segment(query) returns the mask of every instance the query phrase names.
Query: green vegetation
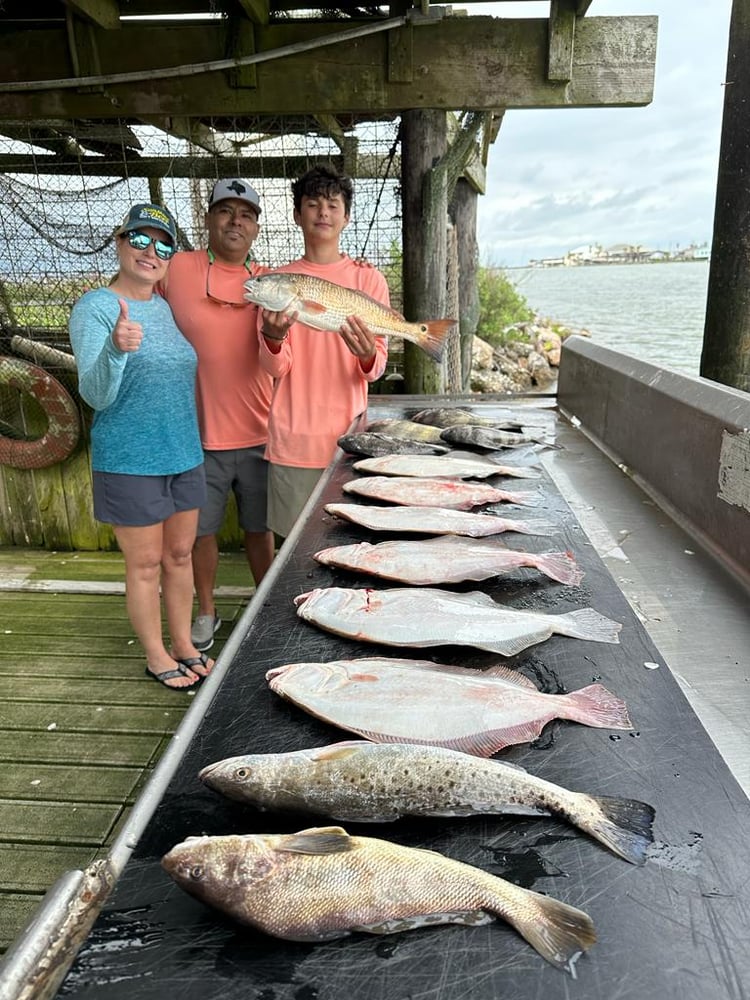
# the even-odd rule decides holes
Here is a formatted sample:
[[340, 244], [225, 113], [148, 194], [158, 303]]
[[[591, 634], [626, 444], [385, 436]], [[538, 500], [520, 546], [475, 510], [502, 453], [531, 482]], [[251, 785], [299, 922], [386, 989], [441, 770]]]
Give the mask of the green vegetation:
[[77, 299], [96, 282], [81, 277], [73, 279], [60, 279], [53, 282], [48, 279], [32, 280], [17, 284], [5, 283], [4, 288], [4, 303], [17, 325], [56, 331], [67, 329], [70, 309]]
[[534, 313], [524, 297], [501, 269], [482, 266], [478, 270], [477, 276], [480, 310], [477, 335], [495, 347], [499, 347], [511, 340], [522, 339], [523, 335], [518, 330], [512, 329], [513, 325], [531, 321], [534, 317]]

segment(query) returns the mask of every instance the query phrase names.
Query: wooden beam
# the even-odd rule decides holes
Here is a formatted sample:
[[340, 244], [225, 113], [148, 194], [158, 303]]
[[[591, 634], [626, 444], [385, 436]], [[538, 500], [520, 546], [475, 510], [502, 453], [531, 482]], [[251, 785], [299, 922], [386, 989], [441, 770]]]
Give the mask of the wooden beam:
[[571, 80], [573, 72], [573, 63], [577, 0], [551, 0], [550, 8], [549, 31], [548, 80], [566, 82]]
[[106, 30], [119, 29], [121, 25], [119, 3], [115, 0], [64, 0], [66, 6], [73, 13], [85, 19], [98, 27]]
[[154, 116], [143, 118], [144, 123], [151, 125], [174, 137], [184, 139], [194, 145], [216, 156], [233, 156], [237, 153], [238, 145], [198, 120], [192, 119], [182, 116], [168, 118]]
[[[652, 100], [658, 18], [640, 17], [583, 18], [578, 22], [571, 81], [548, 80], [548, 20], [471, 17], [448, 17], [413, 29], [413, 65], [419, 68], [411, 82], [391, 82], [388, 78], [388, 33], [371, 34], [342, 45], [329, 42], [340, 29], [336, 24], [288, 23], [256, 29], [258, 86], [251, 90], [233, 88], [225, 72], [201, 72], [171, 79], [151, 78], [155, 71], [187, 64], [197, 70], [226, 53], [225, 23], [168, 28], [131, 23], [119, 33], [97, 32], [100, 61], [111, 72], [141, 72], [143, 79], [125, 84], [108, 84], [102, 93], [82, 93], [58, 85], [70, 75], [60, 30], [6, 31], [0, 37], [0, 71], [8, 84], [0, 84], [0, 118], [73, 118], [142, 117], [148, 115], [184, 116], [349, 113], [375, 118], [384, 113], [415, 109], [471, 109], [632, 106], [644, 105]], [[30, 66], [39, 74], [38, 51], [46, 52], [42, 70], [49, 83], [25, 91]], [[276, 52], [284, 45], [324, 42], [323, 47], [277, 59]]]
[[[0, 174], [8, 173], [50, 175], [71, 174], [90, 177], [156, 177], [215, 178], [218, 170], [222, 176], [269, 177], [285, 178], [302, 174], [310, 166], [307, 154], [283, 157], [231, 156], [226, 158], [227, 170], [221, 171], [222, 158], [185, 156], [179, 157], [94, 156], [78, 157], [37, 154], [0, 154]], [[389, 155], [356, 154], [356, 178], [383, 178], [388, 167]], [[343, 155], [335, 155], [326, 157], [338, 170], [346, 172], [351, 163], [353, 153], [346, 148]], [[400, 169], [400, 158], [396, 156], [390, 166], [390, 175], [397, 176]]]
[[238, 3], [248, 20], [256, 24], [267, 24], [269, 20], [269, 5], [268, 0], [237, 0]]

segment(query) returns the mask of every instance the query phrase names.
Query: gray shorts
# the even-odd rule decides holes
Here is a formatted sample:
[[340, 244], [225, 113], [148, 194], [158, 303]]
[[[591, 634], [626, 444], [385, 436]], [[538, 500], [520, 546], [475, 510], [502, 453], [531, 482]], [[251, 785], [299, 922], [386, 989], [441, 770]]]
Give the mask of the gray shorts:
[[230, 490], [235, 494], [240, 528], [246, 532], [266, 532], [266, 520], [268, 464], [264, 457], [265, 445], [250, 448], [204, 451], [204, 460], [206, 475], [207, 499], [199, 514], [198, 536], [218, 534], [224, 519]]
[[324, 469], [300, 468], [271, 464], [269, 470], [268, 511], [268, 520], [269, 528], [282, 538], [287, 538], [302, 509], [316, 485]]
[[93, 493], [94, 515], [97, 520], [116, 526], [145, 526], [163, 522], [173, 514], [202, 507], [206, 500], [206, 484], [203, 464], [182, 473], [164, 476], [152, 476], [121, 474], [93, 471]]

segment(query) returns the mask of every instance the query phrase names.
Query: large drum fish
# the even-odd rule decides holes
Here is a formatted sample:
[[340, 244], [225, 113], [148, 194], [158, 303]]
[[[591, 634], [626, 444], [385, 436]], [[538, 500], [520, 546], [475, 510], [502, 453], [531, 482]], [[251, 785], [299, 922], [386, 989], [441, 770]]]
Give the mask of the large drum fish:
[[296, 313], [299, 322], [318, 330], [338, 332], [349, 316], [359, 316], [374, 334], [388, 337], [397, 336], [415, 343], [437, 361], [441, 359], [447, 335], [457, 322], [453, 319], [408, 322], [401, 314], [362, 292], [344, 287], [318, 277], [296, 272], [281, 272], [266, 274], [248, 279], [244, 282], [245, 299], [273, 312]]
[[164, 868], [182, 889], [240, 921], [277, 937], [296, 941], [321, 942], [347, 936], [354, 932], [384, 934], [447, 923], [478, 925], [500, 918], [508, 922], [550, 963], [573, 974], [575, 960], [594, 943], [596, 936], [591, 919], [585, 912], [433, 851], [410, 848], [374, 838], [349, 836], [340, 826], [302, 830], [294, 834], [240, 835], [190, 838], [174, 847], [161, 859]]

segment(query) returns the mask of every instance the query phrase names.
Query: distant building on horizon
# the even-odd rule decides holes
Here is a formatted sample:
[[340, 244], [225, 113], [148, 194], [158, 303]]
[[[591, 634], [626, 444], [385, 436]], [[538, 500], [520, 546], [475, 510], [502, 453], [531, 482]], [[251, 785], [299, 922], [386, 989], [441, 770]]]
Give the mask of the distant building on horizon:
[[578, 247], [561, 256], [533, 259], [528, 262], [528, 267], [560, 267], [644, 263], [655, 263], [667, 261], [708, 261], [710, 257], [710, 250], [708, 242], [701, 244], [691, 244], [685, 248], [668, 251], [658, 249], [654, 250], [638, 245], [619, 243], [606, 248], [597, 243]]

